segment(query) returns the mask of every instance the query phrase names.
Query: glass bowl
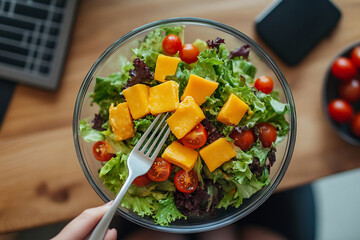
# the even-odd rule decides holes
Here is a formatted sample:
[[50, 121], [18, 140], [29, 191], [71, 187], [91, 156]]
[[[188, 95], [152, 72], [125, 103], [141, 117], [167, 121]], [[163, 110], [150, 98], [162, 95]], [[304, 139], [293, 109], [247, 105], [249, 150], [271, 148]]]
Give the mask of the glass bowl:
[[185, 220], [178, 220], [166, 227], [155, 224], [152, 218], [141, 217], [127, 209], [119, 207], [117, 211], [124, 218], [144, 227], [156, 230], [175, 233], [191, 233], [208, 231], [228, 225], [246, 216], [260, 206], [274, 191], [285, 174], [291, 159], [294, 147], [296, 135], [296, 117], [294, 101], [288, 84], [280, 69], [267, 53], [256, 43], [244, 34], [237, 30], [221, 23], [209, 20], [196, 18], [173, 18], [151, 23], [138, 28], [124, 35], [109, 47], [96, 61], [84, 79], [77, 96], [74, 112], [73, 123], [73, 134], [78, 160], [87, 179], [98, 195], [107, 203], [116, 196], [103, 185], [102, 181], [98, 176], [98, 170], [102, 167], [101, 163], [94, 158], [92, 151], [92, 143], [85, 142], [81, 137], [79, 131], [79, 124], [82, 119], [92, 119], [99, 109], [96, 105], [91, 106], [90, 95], [94, 88], [96, 76], [106, 76], [121, 69], [121, 58], [125, 57], [130, 59], [130, 49], [138, 46], [140, 41], [151, 31], [160, 26], [184, 26], [185, 36], [184, 42], [192, 42], [198, 38], [206, 40], [218, 37], [225, 39], [227, 48], [231, 50], [246, 44], [250, 46], [250, 60], [257, 68], [256, 78], [261, 75], [266, 75], [274, 79], [274, 89], [279, 90], [281, 102], [289, 104], [290, 110], [286, 116], [290, 127], [290, 132], [282, 143], [277, 146], [276, 156], [277, 160], [271, 170], [270, 179], [270, 184], [258, 191], [248, 199], [244, 199], [243, 204], [238, 208], [217, 209], [214, 215], [207, 215], [200, 217], [189, 217]]

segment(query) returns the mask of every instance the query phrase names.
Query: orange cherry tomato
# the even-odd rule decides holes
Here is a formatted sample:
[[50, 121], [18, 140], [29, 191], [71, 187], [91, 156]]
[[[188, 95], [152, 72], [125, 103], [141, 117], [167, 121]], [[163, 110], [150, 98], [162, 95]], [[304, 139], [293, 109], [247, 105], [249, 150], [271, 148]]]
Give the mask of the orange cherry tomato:
[[259, 138], [264, 148], [265, 147], [270, 147], [272, 143], [276, 141], [277, 135], [277, 134], [276, 130], [274, 126], [268, 123], [264, 122], [265, 123], [260, 123], [255, 126], [257, 127], [259, 134]]
[[182, 46], [182, 42], [178, 35], [172, 34], [168, 34], [164, 39], [162, 43], [162, 47], [165, 52], [166, 53], [171, 55], [176, 53], [181, 50]]
[[156, 159], [147, 173], [148, 178], [153, 181], [159, 182], [167, 180], [169, 178], [171, 171], [171, 163], [170, 163], [166, 160], [162, 158], [156, 158]]
[[133, 184], [137, 186], [142, 187], [147, 185], [152, 182], [151, 181], [148, 177], [147, 174], [143, 174], [145, 175], [142, 175], [134, 179]]
[[256, 89], [264, 93], [268, 94], [272, 92], [273, 88], [273, 81], [270, 77], [266, 76], [261, 76], [256, 80], [254, 85]]
[[207, 132], [203, 125], [200, 123], [197, 125], [188, 133], [181, 139], [181, 141], [183, 144], [185, 146], [189, 148], [194, 149], [202, 147], [206, 142], [207, 138]]
[[93, 146], [93, 153], [96, 159], [100, 161], [109, 161], [111, 158], [116, 156], [113, 152], [112, 154], [112, 149], [109, 143], [105, 141], [97, 141]]
[[344, 123], [348, 122], [352, 119], [354, 112], [352, 106], [346, 101], [342, 99], [335, 99], [331, 101], [328, 106], [328, 111], [331, 118], [336, 122], [340, 123]]
[[186, 171], [183, 169], [176, 173], [174, 180], [175, 187], [176, 187], [178, 191], [185, 193], [191, 193], [195, 191], [197, 187], [198, 183], [198, 177], [195, 171], [194, 170]]
[[181, 49], [179, 53], [180, 59], [185, 62], [189, 64], [196, 62], [198, 60], [199, 50], [195, 45], [191, 44], [184, 44]]
[[239, 129], [234, 128], [232, 132], [228, 136], [234, 140], [234, 144], [239, 147], [242, 151], [246, 151], [251, 148], [251, 147], [254, 142], [254, 136], [253, 132], [249, 129], [245, 130]]

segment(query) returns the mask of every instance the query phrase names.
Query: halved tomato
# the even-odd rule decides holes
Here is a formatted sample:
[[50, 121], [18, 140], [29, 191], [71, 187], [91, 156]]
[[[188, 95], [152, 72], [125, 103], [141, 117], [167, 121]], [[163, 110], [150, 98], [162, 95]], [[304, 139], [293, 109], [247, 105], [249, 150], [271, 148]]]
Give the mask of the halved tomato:
[[207, 138], [207, 132], [203, 125], [200, 123], [197, 125], [188, 133], [181, 139], [181, 141], [183, 144], [185, 146], [189, 148], [194, 149], [202, 147], [206, 142]]
[[112, 154], [112, 149], [109, 143], [105, 141], [97, 141], [93, 146], [93, 153], [96, 159], [100, 161], [109, 161], [111, 158], [116, 156], [113, 152]]
[[153, 181], [159, 182], [167, 180], [171, 172], [171, 163], [170, 163], [166, 160], [162, 158], [156, 158], [156, 159], [147, 173], [148, 178]]
[[191, 193], [195, 191], [197, 187], [198, 183], [198, 177], [195, 171], [194, 170], [186, 171], [183, 169], [176, 173], [174, 180], [175, 187], [176, 187], [178, 191], [185, 193]]
[[142, 187], [148, 185], [150, 182], [151, 184], [151, 179], [149, 179], [149, 177], [145, 174], [143, 175], [142, 175], [134, 179], [133, 184], [137, 186]]

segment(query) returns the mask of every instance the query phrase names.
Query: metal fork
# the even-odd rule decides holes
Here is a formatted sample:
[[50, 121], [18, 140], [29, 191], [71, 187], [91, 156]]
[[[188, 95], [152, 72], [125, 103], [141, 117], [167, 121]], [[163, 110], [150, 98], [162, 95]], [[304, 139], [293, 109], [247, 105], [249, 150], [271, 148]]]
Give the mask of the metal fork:
[[[166, 115], [160, 114], [158, 115], [153, 122], [140, 139], [131, 152], [127, 160], [128, 170], [129, 173], [127, 178], [121, 189], [114, 200], [110, 208], [105, 214], [97, 225], [92, 234], [89, 240], [101, 240], [104, 236], [113, 217], [124, 196], [131, 184], [135, 178], [144, 174], [149, 170], [162, 147], [168, 136], [170, 132], [169, 126], [165, 122], [169, 113], [164, 114]], [[151, 133], [150, 137], [147, 136]], [[153, 132], [152, 130], [155, 128]]]

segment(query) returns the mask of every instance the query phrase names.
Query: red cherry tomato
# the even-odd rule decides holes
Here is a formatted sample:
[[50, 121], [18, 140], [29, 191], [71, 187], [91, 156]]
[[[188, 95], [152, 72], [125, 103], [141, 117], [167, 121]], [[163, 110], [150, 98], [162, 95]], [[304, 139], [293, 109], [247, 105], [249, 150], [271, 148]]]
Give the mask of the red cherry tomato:
[[332, 101], [331, 101], [328, 106], [328, 111], [330, 116], [335, 122], [342, 123], [348, 122], [352, 119], [353, 115], [353, 110], [350, 104], [344, 100], [342, 99], [336, 99]]
[[153, 181], [159, 182], [167, 180], [171, 172], [171, 164], [166, 160], [162, 158], [156, 158], [156, 159], [147, 173], [148, 178]]
[[198, 183], [198, 177], [195, 171], [194, 170], [186, 171], [183, 169], [176, 173], [174, 180], [175, 187], [176, 187], [178, 191], [185, 193], [191, 193], [195, 191], [197, 187]]
[[242, 151], [246, 151], [251, 148], [252, 145], [254, 141], [254, 136], [251, 130], [247, 129], [248, 130], [243, 130], [235, 128], [234, 128], [232, 132], [228, 135], [234, 140], [234, 144], [239, 147]]
[[331, 71], [334, 76], [339, 79], [345, 81], [347, 81], [353, 78], [357, 74], [357, 70], [354, 64], [349, 58], [344, 57], [340, 57], [336, 59], [331, 68]]
[[185, 146], [189, 148], [194, 149], [202, 147], [206, 142], [207, 138], [207, 132], [203, 125], [200, 123], [197, 125], [188, 133], [181, 139], [181, 141], [183, 144]]
[[256, 125], [259, 134], [259, 138], [264, 148], [265, 147], [270, 147], [272, 143], [276, 141], [277, 135], [277, 134], [276, 130], [274, 126], [268, 123], [264, 122], [265, 123], [260, 123]]
[[134, 179], [133, 184], [137, 186], [142, 187], [148, 185], [150, 182], [151, 184], [151, 181], [147, 175], [148, 174], [143, 174], [145, 175], [142, 175]]
[[352, 121], [351, 128], [352, 131], [354, 135], [360, 138], [360, 112], [358, 112], [355, 116]]
[[196, 62], [198, 60], [199, 50], [195, 45], [191, 44], [184, 44], [181, 49], [179, 53], [181, 60], [189, 64]]
[[96, 159], [100, 161], [109, 161], [112, 157], [116, 156], [116, 155], [112, 153], [112, 149], [109, 143], [105, 141], [97, 141], [93, 146], [93, 153]]
[[264, 93], [268, 94], [272, 92], [273, 88], [273, 81], [270, 77], [266, 76], [261, 76], [256, 80], [254, 85], [256, 89], [263, 92]]
[[178, 35], [172, 34], [168, 34], [164, 39], [162, 43], [162, 47], [166, 54], [172, 54], [170, 55], [177, 53], [182, 47], [182, 42]]
[[349, 102], [354, 102], [360, 99], [360, 81], [356, 79], [353, 79], [347, 82], [343, 82], [340, 84], [339, 93], [340, 97]]
[[356, 47], [352, 50], [351, 55], [351, 59], [354, 64], [359, 68], [360, 68], [360, 46], [359, 46], [357, 47]]

